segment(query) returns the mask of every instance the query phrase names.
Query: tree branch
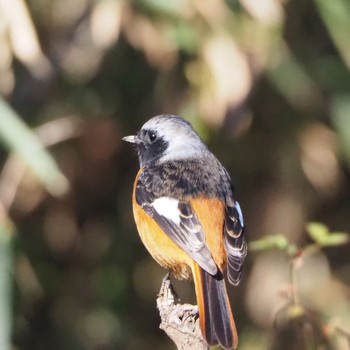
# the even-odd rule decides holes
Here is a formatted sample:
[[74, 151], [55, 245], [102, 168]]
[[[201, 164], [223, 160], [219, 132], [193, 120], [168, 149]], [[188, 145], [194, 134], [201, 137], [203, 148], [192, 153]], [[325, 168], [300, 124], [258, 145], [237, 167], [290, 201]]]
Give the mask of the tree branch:
[[157, 306], [161, 319], [160, 328], [165, 331], [169, 338], [173, 340], [179, 350], [208, 350], [209, 347], [202, 335], [199, 323], [198, 311], [198, 307], [190, 304], [180, 304], [176, 294], [169, 278], [169, 272], [163, 279], [160, 291], [157, 300]]

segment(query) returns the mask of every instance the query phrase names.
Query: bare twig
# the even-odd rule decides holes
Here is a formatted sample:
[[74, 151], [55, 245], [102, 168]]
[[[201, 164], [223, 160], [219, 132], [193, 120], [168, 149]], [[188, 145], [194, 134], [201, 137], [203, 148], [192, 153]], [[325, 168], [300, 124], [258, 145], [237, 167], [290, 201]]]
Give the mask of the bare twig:
[[173, 340], [179, 350], [208, 350], [209, 348], [201, 333], [198, 315], [198, 307], [190, 304], [178, 304], [178, 298], [171, 284], [168, 273], [163, 279], [160, 291], [157, 300], [157, 307], [159, 311], [161, 319], [160, 328], [165, 331], [168, 336]]

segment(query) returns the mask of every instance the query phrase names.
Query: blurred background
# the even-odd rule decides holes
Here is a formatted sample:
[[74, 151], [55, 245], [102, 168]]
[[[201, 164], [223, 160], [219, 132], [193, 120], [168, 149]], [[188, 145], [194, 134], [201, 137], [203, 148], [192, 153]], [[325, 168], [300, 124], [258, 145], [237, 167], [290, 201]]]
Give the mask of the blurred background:
[[[165, 113], [178, 114], [189, 120], [232, 175], [245, 216], [247, 237], [251, 245], [241, 284], [230, 292], [240, 338], [240, 349], [350, 349], [350, 244], [346, 243], [350, 227], [350, 2], [346, 0], [187, 0], [0, 0], [0, 349], [126, 349], [174, 349], [175, 345], [158, 329], [159, 321], [155, 301], [164, 271], [152, 260], [141, 243], [134, 224], [130, 202], [133, 180], [138, 168], [136, 153], [120, 138], [135, 133], [150, 116]], [[183, 301], [194, 302], [192, 282], [179, 282], [177, 289]]]

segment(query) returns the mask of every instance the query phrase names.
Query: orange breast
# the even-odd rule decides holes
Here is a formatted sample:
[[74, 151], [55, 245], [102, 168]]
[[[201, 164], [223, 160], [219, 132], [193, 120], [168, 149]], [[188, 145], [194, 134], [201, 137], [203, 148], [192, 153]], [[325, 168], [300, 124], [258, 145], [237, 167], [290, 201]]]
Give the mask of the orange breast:
[[[144, 245], [155, 260], [163, 267], [172, 270], [176, 278], [185, 279], [190, 277], [194, 261], [182, 248], [178, 247], [158, 225], [136, 202], [135, 195], [136, 183], [141, 170], [140, 170], [137, 176], [134, 184], [133, 199], [133, 211], [136, 224], [139, 234]], [[202, 225], [205, 236], [206, 242], [212, 254], [213, 259], [221, 270], [225, 269], [226, 263], [226, 255], [223, 242], [224, 207], [221, 201], [217, 199], [207, 199], [202, 197], [191, 200], [190, 203], [197, 215]]]
[[135, 197], [135, 193], [137, 181], [142, 170], [141, 168], [136, 177], [134, 185], [132, 203], [133, 201], [133, 210], [135, 222], [141, 239], [146, 248], [155, 260], [164, 268], [172, 270], [174, 276], [180, 279], [188, 279], [191, 275], [191, 267], [193, 263], [193, 259], [191, 258], [169, 238], [159, 226], [137, 203]]

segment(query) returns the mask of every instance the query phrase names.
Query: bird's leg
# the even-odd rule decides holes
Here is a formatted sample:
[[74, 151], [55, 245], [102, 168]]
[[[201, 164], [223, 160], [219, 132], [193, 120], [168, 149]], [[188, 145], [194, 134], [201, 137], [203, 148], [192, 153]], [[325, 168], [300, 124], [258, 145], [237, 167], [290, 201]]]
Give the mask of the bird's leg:
[[162, 281], [162, 285], [165, 283], [169, 280], [170, 280], [170, 275], [171, 271], [169, 269], [166, 274], [163, 278]]
[[170, 276], [170, 269], [164, 277], [163, 276], [161, 287], [158, 296], [158, 298], [160, 298], [170, 306], [171, 305], [175, 305], [178, 303], [179, 299], [171, 283]]

